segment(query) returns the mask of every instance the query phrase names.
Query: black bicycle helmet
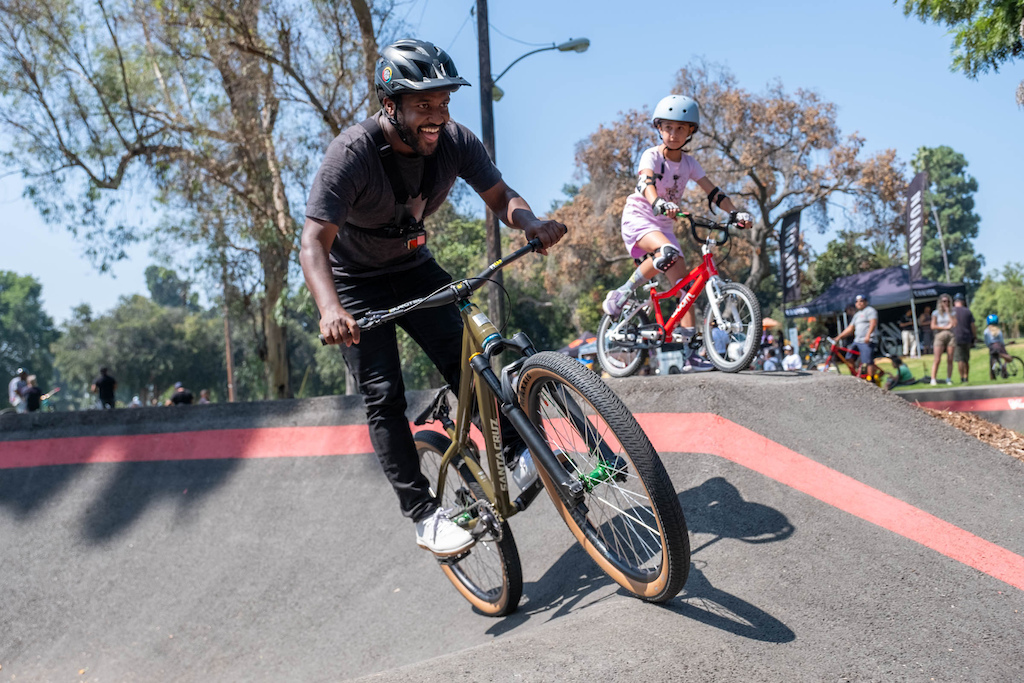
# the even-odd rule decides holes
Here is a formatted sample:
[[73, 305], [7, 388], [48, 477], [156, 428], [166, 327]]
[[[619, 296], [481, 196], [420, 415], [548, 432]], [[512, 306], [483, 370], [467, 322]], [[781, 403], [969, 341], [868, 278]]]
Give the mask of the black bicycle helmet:
[[384, 96], [391, 97], [397, 94], [444, 89], [453, 91], [464, 85], [471, 85], [464, 78], [460, 77], [452, 60], [446, 52], [429, 42], [413, 39], [402, 39], [382, 49], [375, 70], [375, 83], [378, 96], [382, 101]]

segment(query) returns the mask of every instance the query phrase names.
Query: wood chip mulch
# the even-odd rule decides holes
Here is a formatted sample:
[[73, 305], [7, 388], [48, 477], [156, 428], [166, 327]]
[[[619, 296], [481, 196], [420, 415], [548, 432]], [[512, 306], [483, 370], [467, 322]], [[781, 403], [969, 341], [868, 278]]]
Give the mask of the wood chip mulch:
[[984, 419], [972, 413], [968, 413], [920, 408], [929, 414], [942, 420], [1006, 454], [1024, 461], [1024, 436], [1012, 430]]

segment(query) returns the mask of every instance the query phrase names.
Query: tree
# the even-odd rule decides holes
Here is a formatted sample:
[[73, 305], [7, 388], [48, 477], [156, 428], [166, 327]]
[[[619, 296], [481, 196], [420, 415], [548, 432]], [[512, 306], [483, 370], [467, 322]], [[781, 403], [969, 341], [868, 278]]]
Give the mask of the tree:
[[995, 313], [999, 316], [1001, 325], [1007, 338], [1019, 337], [1024, 329], [1024, 263], [1008, 263], [999, 273], [991, 274], [985, 277], [974, 296], [971, 307], [977, 321], [984, 321], [989, 314]]
[[371, 8], [363, 0], [292, 3], [285, 0], [262, 0], [148, 3], [141, 0], [101, 0], [95, 4], [50, 0], [0, 0], [0, 123], [13, 141], [5, 162], [23, 172], [30, 196], [48, 221], [62, 222], [83, 240], [101, 268], [124, 255], [124, 245], [139, 238], [146, 220], [116, 220], [129, 214], [111, 208], [129, 201], [132, 187], [154, 192], [157, 204], [174, 211], [176, 236], [205, 250], [213, 248], [244, 252], [260, 286], [260, 339], [257, 350], [266, 372], [266, 396], [290, 394], [285, 332], [274, 312], [288, 284], [288, 273], [301, 223], [292, 208], [305, 202], [305, 185], [329, 135], [333, 136], [363, 114], [374, 99], [367, 80], [376, 49], [373, 20], [382, 21], [390, 6], [385, 1]]
[[194, 312], [198, 310], [198, 293], [190, 293], [191, 283], [180, 279], [175, 270], [156, 265], [148, 266], [144, 273], [151, 300], [158, 305], [172, 307], [180, 306], [185, 307]]
[[[953, 59], [951, 70], [962, 72], [970, 78], [976, 79], [979, 74], [998, 70], [1002, 64], [1024, 56], [1024, 0], [904, 0], [904, 12], [906, 16], [915, 15], [922, 21], [938, 23], [949, 27], [953, 35]], [[1018, 86], [1016, 97], [1018, 105], [1024, 107], [1024, 80]]]
[[121, 297], [119, 304], [107, 314], [95, 317], [87, 306], [80, 306], [63, 328], [63, 335], [54, 345], [55, 363], [65, 385], [65, 396], [79, 407], [88, 407], [93, 401], [87, 391], [100, 366], [106, 366], [118, 381], [120, 397], [139, 395], [144, 402], [167, 394], [176, 380], [195, 388], [209, 388], [215, 397], [226, 397], [226, 391], [220, 319], [207, 314], [189, 313], [185, 307], [164, 307], [143, 296]]
[[52, 320], [42, 308], [41, 295], [42, 285], [30, 275], [21, 276], [11, 271], [0, 271], [0, 369], [9, 380], [18, 368], [22, 367], [28, 372], [37, 376], [40, 387], [46, 390], [52, 379], [53, 361], [49, 346], [59, 337]]
[[815, 295], [819, 294], [829, 287], [836, 279], [863, 272], [891, 266], [898, 264], [885, 249], [884, 245], [864, 243], [863, 234], [848, 230], [839, 230], [837, 239], [830, 240], [824, 252], [813, 257], [809, 272], [811, 283], [811, 292]]
[[[728, 70], [698, 62], [679, 71], [673, 92], [692, 96], [701, 106], [701, 125], [688, 149], [716, 184], [756, 218], [752, 230], [735, 232], [730, 259], [722, 268], [734, 279], [743, 279], [754, 289], [774, 275], [779, 225], [786, 212], [804, 209], [804, 225], [816, 225], [821, 232], [829, 226], [827, 203], [843, 196], [851, 225], [860, 225], [870, 238], [894, 245], [902, 234], [901, 212], [905, 182], [903, 169], [891, 149], [863, 159], [861, 152], [865, 140], [855, 135], [842, 138], [836, 122], [835, 106], [809, 91], [786, 92], [780, 84], [772, 84], [764, 95], [742, 90]], [[584, 182], [576, 196], [555, 212], [570, 227], [567, 248], [557, 250], [562, 261], [562, 282], [579, 283], [585, 292], [580, 299], [593, 299], [593, 285], [606, 276], [610, 266], [619, 262], [621, 274], [633, 263], [622, 247], [619, 226], [624, 201], [635, 186], [637, 165], [643, 149], [661, 143], [646, 111], [629, 111], [608, 127], [603, 125], [577, 148], [577, 172]], [[692, 184], [684, 199], [689, 210], [707, 213], [707, 200], [702, 191]], [[579, 261], [597, 266], [586, 273], [578, 273]]]
[[951, 282], [964, 282], [971, 292], [980, 284], [984, 258], [974, 252], [973, 240], [978, 236], [980, 217], [973, 212], [974, 202], [973, 195], [978, 189], [977, 181], [965, 171], [969, 164], [963, 156], [946, 145], [934, 148], [920, 147], [911, 163], [916, 172], [927, 171], [931, 184], [924, 197], [928, 210], [928, 220], [922, 252], [922, 273], [924, 277], [939, 281], [945, 281], [945, 270], [941, 245], [930, 207], [937, 209], [947, 256]]

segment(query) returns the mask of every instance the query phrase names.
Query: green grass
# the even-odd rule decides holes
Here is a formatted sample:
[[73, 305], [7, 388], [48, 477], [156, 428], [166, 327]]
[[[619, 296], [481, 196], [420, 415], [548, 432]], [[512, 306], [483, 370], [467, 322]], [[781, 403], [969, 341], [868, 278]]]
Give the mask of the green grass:
[[[1024, 382], [1024, 377], [1019, 376], [1015, 378], [989, 380], [989, 358], [988, 349], [982, 345], [971, 350], [969, 370], [969, 382], [961, 384], [959, 370], [954, 360], [952, 372], [953, 386], [980, 386], [1019, 383]], [[944, 354], [935, 378], [939, 381], [938, 386], [932, 388], [929, 384], [933, 355], [926, 355], [920, 358], [903, 358], [904, 363], [908, 365], [916, 378], [924, 378], [924, 384], [919, 384], [897, 387], [895, 391], [933, 388], [937, 389], [949, 387], [944, 382], [946, 375], [946, 359]], [[1008, 354], [1024, 357], [1024, 342], [1007, 345]], [[878, 367], [891, 374], [892, 368], [889, 359], [883, 358], [878, 361]]]

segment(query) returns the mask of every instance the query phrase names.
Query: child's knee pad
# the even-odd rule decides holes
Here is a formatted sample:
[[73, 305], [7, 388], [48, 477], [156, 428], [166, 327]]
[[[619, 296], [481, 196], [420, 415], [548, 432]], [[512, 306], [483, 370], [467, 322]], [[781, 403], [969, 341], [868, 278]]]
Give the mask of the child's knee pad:
[[653, 256], [653, 264], [658, 271], [666, 272], [677, 261], [681, 254], [675, 246], [671, 244], [665, 244], [656, 251]]

